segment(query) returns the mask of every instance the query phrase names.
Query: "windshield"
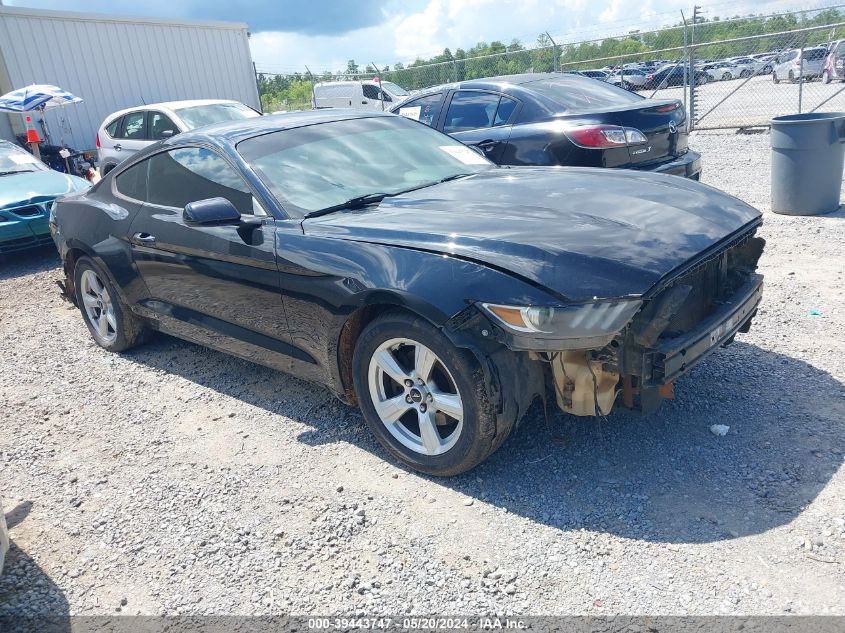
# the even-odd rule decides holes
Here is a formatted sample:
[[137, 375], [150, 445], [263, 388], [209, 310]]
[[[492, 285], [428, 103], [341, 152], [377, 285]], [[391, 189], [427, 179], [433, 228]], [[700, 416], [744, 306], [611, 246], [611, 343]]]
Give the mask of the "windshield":
[[437, 183], [446, 178], [493, 169], [493, 164], [464, 145], [420, 123], [398, 116], [379, 116], [330, 122], [275, 132], [243, 141], [237, 145], [238, 151], [277, 198], [290, 216], [299, 217], [337, 205], [357, 197], [372, 194], [392, 195]]
[[638, 95], [608, 83], [593, 80], [571, 75], [560, 75], [562, 76], [530, 82], [523, 85], [531, 90], [572, 112], [584, 111], [607, 107], [614, 107], [626, 104], [639, 102], [643, 98]]
[[176, 109], [175, 112], [190, 129], [228, 121], [257, 117], [261, 115], [244, 104], [232, 102], [234, 103], [219, 103], [202, 105]]
[[0, 142], [0, 175], [7, 175], [15, 173], [42, 171], [47, 171], [49, 168], [30, 153], [10, 143]]
[[383, 81], [381, 85], [383, 89], [393, 95], [398, 96], [408, 96], [410, 93], [400, 86], [396, 84], [391, 82]]

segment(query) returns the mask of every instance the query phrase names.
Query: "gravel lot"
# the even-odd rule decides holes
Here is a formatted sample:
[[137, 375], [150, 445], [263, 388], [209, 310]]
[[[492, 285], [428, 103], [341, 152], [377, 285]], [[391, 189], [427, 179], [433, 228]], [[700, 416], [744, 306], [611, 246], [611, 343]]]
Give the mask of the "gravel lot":
[[[761, 266], [768, 279], [764, 304], [751, 332], [700, 366], [676, 386], [677, 398], [648, 418], [617, 409], [608, 420], [530, 417], [492, 459], [468, 475], [440, 481], [397, 468], [370, 436], [358, 412], [337, 402], [324, 390], [264, 368], [164, 336], [127, 355], [112, 355], [94, 346], [78, 313], [57, 296], [58, 260], [49, 250], [18, 256], [0, 264], [0, 345], [2, 349], [0, 483], [13, 543], [0, 584], [0, 614], [355, 614], [466, 613], [533, 614], [845, 614], [845, 387], [845, 213], [806, 219], [768, 213], [768, 135], [696, 134], [690, 144], [704, 155], [704, 179], [765, 210], [767, 247]], [[731, 426], [724, 438], [710, 432], [714, 422]]]

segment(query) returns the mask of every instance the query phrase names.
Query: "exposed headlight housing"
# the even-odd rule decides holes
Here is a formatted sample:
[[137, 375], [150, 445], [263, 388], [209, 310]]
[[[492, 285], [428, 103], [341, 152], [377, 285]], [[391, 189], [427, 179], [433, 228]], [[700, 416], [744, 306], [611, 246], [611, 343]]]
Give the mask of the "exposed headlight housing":
[[641, 300], [618, 300], [559, 306], [514, 306], [486, 303], [480, 303], [481, 308], [506, 330], [517, 335], [537, 339], [560, 342], [560, 349], [586, 349], [604, 346], [630, 321], [643, 304]]

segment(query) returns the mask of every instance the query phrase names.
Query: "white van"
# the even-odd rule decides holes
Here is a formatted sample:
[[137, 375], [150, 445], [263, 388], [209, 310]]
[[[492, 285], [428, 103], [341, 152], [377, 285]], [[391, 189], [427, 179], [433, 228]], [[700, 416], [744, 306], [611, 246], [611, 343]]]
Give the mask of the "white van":
[[398, 85], [388, 81], [368, 80], [361, 81], [343, 81], [321, 82], [314, 85], [314, 104], [316, 108], [328, 108], [332, 107], [347, 108], [387, 110], [395, 103], [401, 101], [410, 94]]

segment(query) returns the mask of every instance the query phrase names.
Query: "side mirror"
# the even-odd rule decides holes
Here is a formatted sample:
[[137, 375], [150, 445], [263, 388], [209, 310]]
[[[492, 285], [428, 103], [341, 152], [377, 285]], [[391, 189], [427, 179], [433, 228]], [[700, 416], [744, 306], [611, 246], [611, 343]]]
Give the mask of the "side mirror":
[[169, 138], [175, 135], [175, 131], [169, 129], [161, 132], [161, 138], [166, 139], [164, 138]]
[[186, 205], [183, 212], [183, 218], [186, 223], [202, 225], [235, 224], [240, 222], [241, 214], [229, 200], [221, 197], [207, 199], [193, 202]]

